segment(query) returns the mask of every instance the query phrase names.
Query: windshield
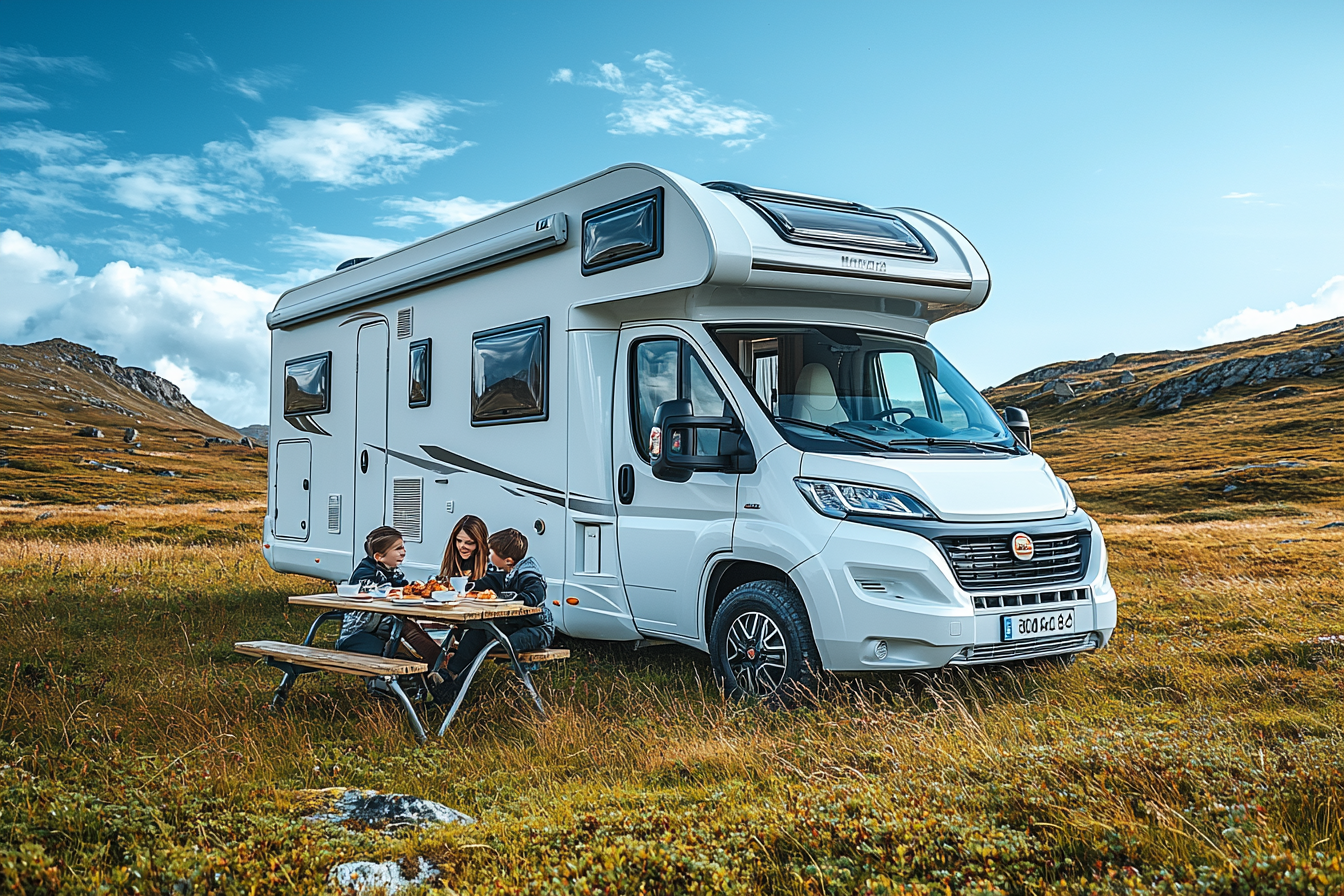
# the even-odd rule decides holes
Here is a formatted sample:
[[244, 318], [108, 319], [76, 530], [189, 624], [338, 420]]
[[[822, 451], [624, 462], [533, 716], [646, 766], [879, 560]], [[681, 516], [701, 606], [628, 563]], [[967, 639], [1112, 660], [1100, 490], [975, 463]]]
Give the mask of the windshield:
[[927, 452], [940, 454], [971, 452], [1018, 453], [1015, 439], [997, 413], [957, 370], [928, 343], [842, 327], [778, 325], [712, 327], [712, 334], [789, 442], [802, 450], [835, 453]]

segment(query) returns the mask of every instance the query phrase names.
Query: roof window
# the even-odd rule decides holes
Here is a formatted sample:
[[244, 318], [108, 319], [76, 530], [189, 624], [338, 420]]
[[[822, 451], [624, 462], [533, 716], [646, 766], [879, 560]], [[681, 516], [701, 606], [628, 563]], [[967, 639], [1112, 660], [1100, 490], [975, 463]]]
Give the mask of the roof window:
[[733, 194], [758, 212], [784, 240], [794, 244], [861, 251], [934, 261], [937, 256], [926, 241], [908, 224], [896, 215], [851, 202], [782, 191], [766, 190], [729, 182], [711, 182], [704, 185], [710, 189]]

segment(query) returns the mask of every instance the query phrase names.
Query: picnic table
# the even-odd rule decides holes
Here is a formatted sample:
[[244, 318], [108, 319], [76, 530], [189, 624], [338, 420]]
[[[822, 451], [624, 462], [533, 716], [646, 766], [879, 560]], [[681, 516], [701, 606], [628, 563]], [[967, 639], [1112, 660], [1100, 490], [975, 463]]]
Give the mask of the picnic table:
[[[456, 714], [479, 668], [490, 657], [509, 664], [528, 692], [539, 716], [545, 719], [545, 708], [528, 673], [537, 669], [540, 662], [566, 658], [570, 651], [556, 648], [518, 653], [497, 625], [497, 620], [541, 613], [541, 607], [530, 607], [519, 601], [465, 601], [453, 603], [434, 601], [412, 604], [377, 598], [343, 597], [333, 593], [289, 596], [289, 604], [324, 609], [312, 624], [303, 642], [297, 645], [278, 641], [250, 641], [234, 643], [236, 652], [265, 659], [267, 665], [280, 669], [284, 674], [271, 702], [272, 709], [282, 709], [298, 676], [322, 670], [384, 680], [407, 715], [418, 741], [423, 743], [428, 736], [413, 703], [396, 678], [400, 675], [426, 674], [438, 670], [425, 663], [396, 657], [406, 620], [431, 620], [459, 627], [486, 631], [490, 639], [466, 669], [456, 698], [436, 732], [441, 738]], [[379, 613], [393, 617], [393, 625], [381, 657], [311, 646], [322, 624], [340, 620], [346, 610]]]

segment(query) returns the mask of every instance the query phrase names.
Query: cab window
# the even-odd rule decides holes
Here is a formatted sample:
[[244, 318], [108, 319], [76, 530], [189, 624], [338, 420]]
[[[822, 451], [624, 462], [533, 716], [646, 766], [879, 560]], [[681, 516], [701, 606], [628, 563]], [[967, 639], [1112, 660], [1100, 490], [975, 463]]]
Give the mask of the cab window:
[[[649, 437], [657, 408], [662, 402], [679, 398], [691, 400], [694, 415], [719, 417], [727, 414], [727, 406], [722, 393], [709, 375], [707, 368], [691, 346], [683, 340], [669, 337], [645, 340], [635, 344], [631, 353], [631, 419], [634, 426], [633, 439], [640, 456], [647, 461], [649, 457]], [[668, 451], [708, 456], [718, 455], [720, 433], [715, 430], [697, 430], [692, 433], [693, 444], [685, 446], [666, 445]]]

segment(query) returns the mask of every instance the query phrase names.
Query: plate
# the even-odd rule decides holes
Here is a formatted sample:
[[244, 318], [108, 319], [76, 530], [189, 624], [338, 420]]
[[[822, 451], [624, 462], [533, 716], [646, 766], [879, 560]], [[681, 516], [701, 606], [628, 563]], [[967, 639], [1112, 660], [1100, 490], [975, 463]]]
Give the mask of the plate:
[[419, 598], [400, 598], [390, 598], [389, 603], [395, 606], [416, 606], [423, 605], [425, 601]]
[[1018, 642], [1071, 634], [1075, 632], [1075, 612], [1073, 607], [1053, 611], [1006, 615], [1000, 617], [1001, 642]]

